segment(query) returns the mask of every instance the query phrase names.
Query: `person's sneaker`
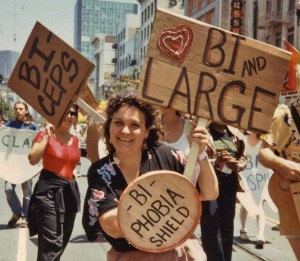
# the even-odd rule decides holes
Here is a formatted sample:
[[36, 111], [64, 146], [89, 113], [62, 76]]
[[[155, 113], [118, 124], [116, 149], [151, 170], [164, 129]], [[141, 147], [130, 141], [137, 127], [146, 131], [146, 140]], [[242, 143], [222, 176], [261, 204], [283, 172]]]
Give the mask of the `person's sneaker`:
[[243, 240], [249, 240], [249, 238], [247, 234], [247, 231], [243, 230], [240, 230], [240, 238]]
[[21, 218], [21, 216], [14, 213], [9, 221], [7, 225], [8, 228], [12, 228], [16, 225], [17, 221]]
[[27, 218], [24, 217], [21, 219], [20, 228], [27, 228], [28, 227], [28, 223]]

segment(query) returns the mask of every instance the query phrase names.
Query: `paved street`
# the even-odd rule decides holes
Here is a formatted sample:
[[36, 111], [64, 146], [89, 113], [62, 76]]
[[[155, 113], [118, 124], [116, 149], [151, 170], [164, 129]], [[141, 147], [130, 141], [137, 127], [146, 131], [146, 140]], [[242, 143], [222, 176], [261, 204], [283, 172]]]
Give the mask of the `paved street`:
[[[31, 261], [36, 260], [37, 248], [37, 237], [29, 238], [27, 229], [22, 229], [18, 227], [14, 229], [7, 229], [6, 225], [11, 215], [10, 210], [7, 204], [4, 192], [4, 181], [0, 179], [0, 200], [1, 204], [0, 227], [0, 261]], [[266, 243], [264, 249], [255, 249], [255, 244], [256, 222], [253, 218], [248, 217], [248, 233], [250, 240], [243, 243], [239, 237], [239, 232], [240, 226], [238, 218], [239, 208], [239, 204], [237, 204], [237, 210], [235, 226], [235, 241], [249, 252], [253, 252], [265, 258], [260, 260], [279, 260], [292, 261], [296, 260], [286, 239], [280, 236], [278, 231], [271, 230], [276, 224], [272, 222], [267, 222], [266, 231]], [[97, 243], [91, 243], [87, 241], [81, 223], [81, 211], [77, 216], [74, 230], [69, 244], [61, 260], [66, 261], [70, 260], [75, 261], [87, 260], [92, 261], [106, 261], [106, 252], [109, 248], [109, 244], [105, 242]], [[233, 252], [233, 260], [240, 260], [244, 261], [259, 260], [253, 257], [246, 252], [242, 250], [239, 246], [235, 245]], [[78, 181], [81, 193], [82, 202], [86, 188], [86, 177], [82, 176]], [[196, 230], [196, 234], [200, 236], [199, 226]], [[20, 186], [18, 186], [17, 192], [20, 193]]]

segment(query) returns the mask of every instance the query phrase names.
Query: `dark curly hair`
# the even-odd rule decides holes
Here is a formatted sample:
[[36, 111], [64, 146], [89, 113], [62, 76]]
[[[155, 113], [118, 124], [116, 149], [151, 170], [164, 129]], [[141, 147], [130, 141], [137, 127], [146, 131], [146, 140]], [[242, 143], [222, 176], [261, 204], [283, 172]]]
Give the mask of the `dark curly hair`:
[[109, 100], [106, 110], [106, 120], [104, 124], [104, 140], [106, 144], [107, 152], [111, 153], [115, 152], [115, 148], [113, 146], [110, 142], [110, 133], [109, 131], [113, 115], [118, 111], [121, 107], [126, 105], [135, 107], [142, 112], [145, 116], [146, 123], [145, 124], [147, 129], [149, 129], [149, 134], [145, 141], [148, 148], [161, 145], [163, 140], [164, 134], [162, 130], [161, 115], [160, 111], [152, 106], [146, 103], [138, 101], [135, 96], [129, 96], [125, 97], [115, 96]]

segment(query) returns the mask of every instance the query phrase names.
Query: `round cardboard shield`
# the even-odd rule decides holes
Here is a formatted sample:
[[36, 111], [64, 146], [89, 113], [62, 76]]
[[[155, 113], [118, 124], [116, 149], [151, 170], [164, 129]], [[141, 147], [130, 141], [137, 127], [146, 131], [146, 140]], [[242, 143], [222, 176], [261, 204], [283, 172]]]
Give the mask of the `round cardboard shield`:
[[195, 187], [189, 179], [173, 171], [162, 170], [160, 171], [152, 171], [142, 176], [131, 182], [121, 196], [118, 209], [118, 219], [120, 227], [126, 239], [136, 248], [148, 252], [164, 252], [175, 248], [180, 245], [191, 236], [199, 222], [201, 211], [201, 206], [200, 197]]

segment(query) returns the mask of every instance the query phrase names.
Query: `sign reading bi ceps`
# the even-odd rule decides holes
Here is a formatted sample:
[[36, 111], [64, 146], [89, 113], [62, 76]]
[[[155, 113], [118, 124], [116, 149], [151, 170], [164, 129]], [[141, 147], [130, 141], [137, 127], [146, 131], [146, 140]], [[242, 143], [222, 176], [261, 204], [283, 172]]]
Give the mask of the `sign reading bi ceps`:
[[290, 60], [290, 53], [278, 48], [195, 20], [158, 9], [154, 23], [148, 47], [138, 92], [138, 98], [147, 102], [189, 113], [204, 118], [260, 133], [266, 133], [269, 129]]
[[57, 126], [59, 125], [73, 102], [74, 95], [78, 95], [80, 91], [84, 86], [88, 78], [94, 67], [92, 63], [37, 21], [29, 37], [22, 53], [18, 61], [8, 82], [8, 86], [28, 103], [39, 113], [50, 122]]

